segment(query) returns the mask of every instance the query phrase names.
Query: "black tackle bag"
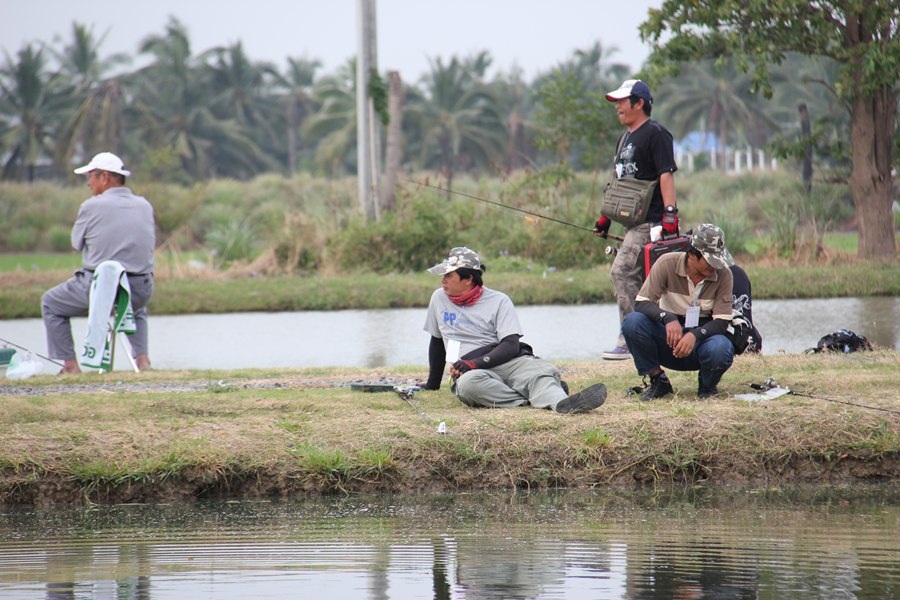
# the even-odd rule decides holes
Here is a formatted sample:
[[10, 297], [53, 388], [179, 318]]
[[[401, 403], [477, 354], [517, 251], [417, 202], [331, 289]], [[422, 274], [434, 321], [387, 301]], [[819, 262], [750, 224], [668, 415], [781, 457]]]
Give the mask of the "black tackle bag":
[[814, 353], [830, 351], [833, 352], [850, 353], [860, 351], [872, 351], [872, 346], [865, 337], [857, 334], [851, 330], [841, 329], [826, 335], [819, 339], [815, 347], [807, 350], [807, 353]]

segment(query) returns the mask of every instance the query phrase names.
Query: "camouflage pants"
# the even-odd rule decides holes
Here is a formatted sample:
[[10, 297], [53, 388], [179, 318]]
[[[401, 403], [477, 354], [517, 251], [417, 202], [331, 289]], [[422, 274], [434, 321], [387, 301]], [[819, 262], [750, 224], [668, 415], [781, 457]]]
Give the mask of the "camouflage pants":
[[[650, 223], [644, 223], [635, 227], [627, 229], [611, 269], [611, 278], [619, 309], [620, 325], [627, 315], [633, 312], [635, 299], [643, 283], [642, 271], [643, 251], [644, 246], [650, 242]], [[625, 341], [620, 329], [618, 341], [619, 346], [625, 346]]]

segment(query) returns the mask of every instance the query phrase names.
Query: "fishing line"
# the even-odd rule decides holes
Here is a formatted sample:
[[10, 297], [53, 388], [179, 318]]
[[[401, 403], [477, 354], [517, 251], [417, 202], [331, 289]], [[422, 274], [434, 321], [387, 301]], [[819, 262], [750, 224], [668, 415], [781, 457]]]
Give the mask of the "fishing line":
[[34, 351], [14, 343], [6, 339], [0, 338], [0, 342], [6, 343], [19, 349], [33, 354], [38, 357], [48, 361], [64, 368], [64, 364], [48, 357], [42, 355]]
[[[585, 227], [534, 212], [493, 201], [465, 193], [410, 179], [404, 178], [400, 179], [420, 186], [458, 195], [489, 204], [510, 210], [519, 212], [581, 230], [595, 233], [594, 229]], [[624, 238], [613, 235], [608, 235], [607, 237], [621, 242]]]
[[894, 414], [900, 415], [900, 411], [891, 409], [866, 405], [819, 396], [817, 396], [801, 392], [791, 389], [790, 394], [798, 396], [844, 404], [855, 407], [886, 412]]

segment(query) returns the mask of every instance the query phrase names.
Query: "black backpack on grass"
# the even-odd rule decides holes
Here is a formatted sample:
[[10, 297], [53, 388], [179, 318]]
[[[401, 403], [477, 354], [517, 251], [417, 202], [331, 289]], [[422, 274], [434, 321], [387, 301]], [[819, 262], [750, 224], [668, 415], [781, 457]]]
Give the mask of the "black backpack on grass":
[[850, 330], [841, 329], [824, 336], [819, 340], [814, 348], [810, 348], [806, 353], [815, 353], [828, 351], [846, 353], [850, 353], [860, 351], [872, 351], [872, 346], [864, 336], [861, 336]]

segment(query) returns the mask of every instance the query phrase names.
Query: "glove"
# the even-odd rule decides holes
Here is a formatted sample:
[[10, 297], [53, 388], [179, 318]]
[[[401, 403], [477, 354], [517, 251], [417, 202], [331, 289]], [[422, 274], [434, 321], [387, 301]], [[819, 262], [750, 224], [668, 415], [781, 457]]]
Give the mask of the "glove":
[[464, 373], [478, 368], [474, 360], [469, 360], [461, 359], [452, 365], [454, 369], [460, 372], [460, 373]]
[[602, 216], [598, 218], [594, 228], [594, 231], [603, 238], [607, 237], [611, 224], [611, 222], [609, 218], [605, 216]]
[[665, 237], [676, 237], [679, 233], [679, 219], [677, 215], [677, 208], [673, 206], [666, 206], [662, 221], [662, 229]]

